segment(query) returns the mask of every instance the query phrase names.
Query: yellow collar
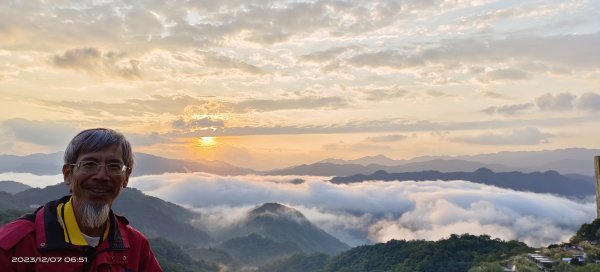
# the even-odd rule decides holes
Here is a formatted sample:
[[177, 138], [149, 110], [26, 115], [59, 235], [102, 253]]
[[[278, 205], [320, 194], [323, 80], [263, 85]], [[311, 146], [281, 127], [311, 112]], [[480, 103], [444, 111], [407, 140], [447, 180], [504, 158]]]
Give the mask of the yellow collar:
[[[87, 242], [83, 236], [77, 223], [73, 208], [72, 201], [72, 196], [67, 203], [60, 203], [57, 207], [57, 213], [59, 216], [59, 218], [62, 222], [61, 226], [63, 227], [65, 242], [75, 245], [82, 246], [88, 246]], [[106, 228], [103, 235], [103, 241], [108, 237], [109, 228], [109, 224], [106, 224]]]

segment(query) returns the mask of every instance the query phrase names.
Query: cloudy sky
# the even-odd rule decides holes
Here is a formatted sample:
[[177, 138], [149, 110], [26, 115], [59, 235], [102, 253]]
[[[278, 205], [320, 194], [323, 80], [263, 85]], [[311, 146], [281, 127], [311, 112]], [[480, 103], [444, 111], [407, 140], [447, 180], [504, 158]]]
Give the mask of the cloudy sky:
[[0, 8], [0, 154], [20, 154], [61, 151], [72, 136], [81, 129], [100, 126], [114, 128], [130, 136], [137, 150], [171, 158], [222, 160], [242, 166], [266, 170], [333, 157], [349, 159], [368, 155], [383, 154], [399, 160], [422, 155], [451, 155], [484, 153], [505, 150], [536, 150], [575, 147], [598, 148], [600, 93], [600, 1], [496, 1], [492, 0], [370, 1], [157, 1], [15, 1], [7, 0]]

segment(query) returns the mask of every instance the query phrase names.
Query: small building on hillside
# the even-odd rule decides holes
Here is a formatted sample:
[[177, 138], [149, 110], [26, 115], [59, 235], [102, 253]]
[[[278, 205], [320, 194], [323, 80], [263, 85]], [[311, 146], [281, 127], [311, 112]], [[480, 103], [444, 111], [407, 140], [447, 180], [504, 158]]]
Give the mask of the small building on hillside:
[[529, 259], [535, 263], [541, 269], [548, 268], [553, 266], [557, 263], [556, 262], [549, 258], [545, 256], [541, 255], [537, 253], [529, 253], [528, 256]]

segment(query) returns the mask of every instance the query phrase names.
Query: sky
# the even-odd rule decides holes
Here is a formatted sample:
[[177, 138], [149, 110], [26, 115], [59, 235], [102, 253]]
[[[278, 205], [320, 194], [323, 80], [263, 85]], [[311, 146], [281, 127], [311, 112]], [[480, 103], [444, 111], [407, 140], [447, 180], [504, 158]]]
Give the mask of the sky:
[[399, 160], [426, 155], [464, 155], [516, 150], [540, 150], [573, 147], [598, 148], [597, 137], [600, 131], [600, 53], [600, 1], [496, 1], [492, 0], [364, 1], [108, 1], [18, 1], [6, 0], [0, 9], [0, 154], [21, 155], [61, 151], [79, 130], [95, 127], [109, 127], [124, 133], [133, 143], [135, 150], [165, 157], [190, 160], [220, 160], [261, 171], [331, 158], [349, 159], [380, 154]]

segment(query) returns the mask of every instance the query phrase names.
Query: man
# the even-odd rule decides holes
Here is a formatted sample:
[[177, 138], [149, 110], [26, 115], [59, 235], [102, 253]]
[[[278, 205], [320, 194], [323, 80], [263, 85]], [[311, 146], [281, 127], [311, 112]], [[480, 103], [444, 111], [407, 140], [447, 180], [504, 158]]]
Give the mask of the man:
[[133, 167], [133, 155], [130, 144], [123, 135], [111, 129], [97, 128], [82, 131], [71, 140], [65, 151], [62, 171], [65, 183], [69, 186], [71, 194], [55, 201], [48, 202], [33, 213], [11, 222], [0, 229], [0, 271], [162, 271], [145, 237], [129, 225], [125, 218], [114, 214], [111, 209], [113, 203], [127, 183]]

